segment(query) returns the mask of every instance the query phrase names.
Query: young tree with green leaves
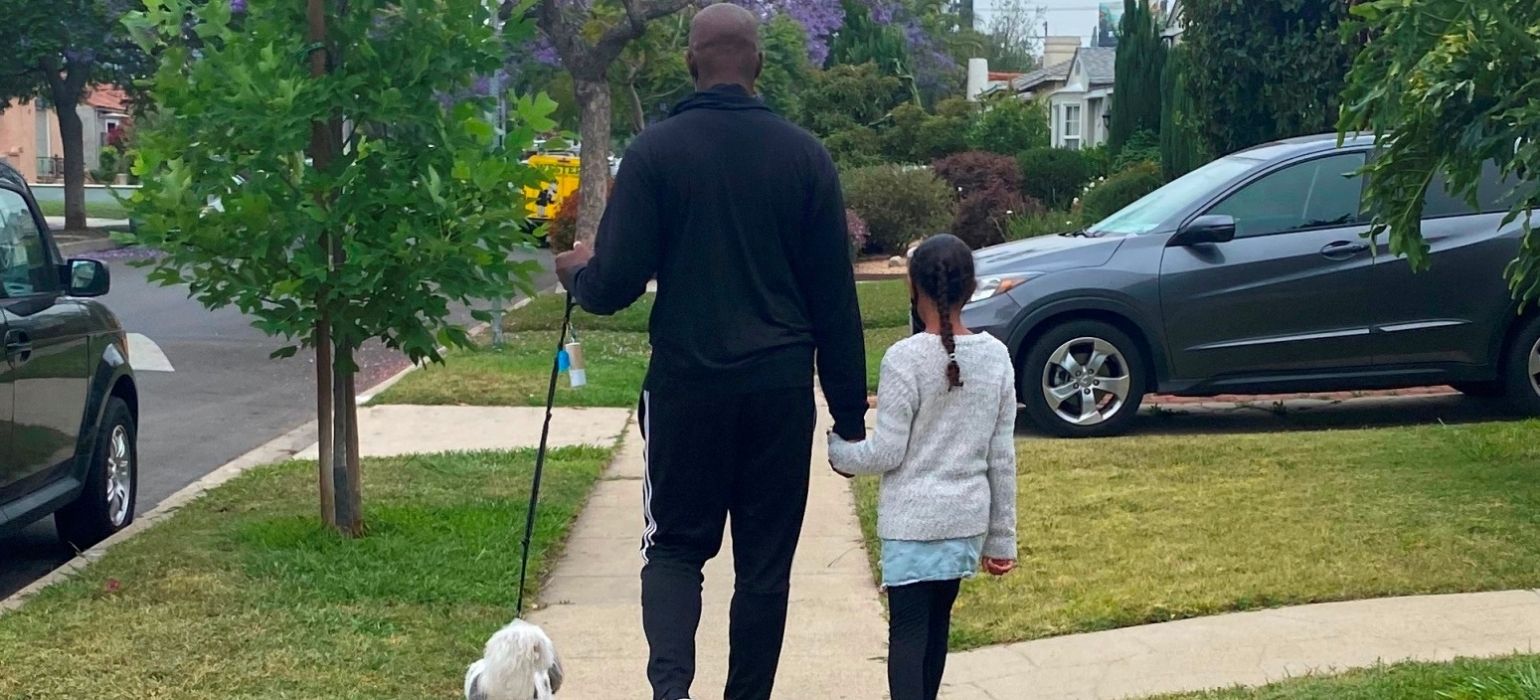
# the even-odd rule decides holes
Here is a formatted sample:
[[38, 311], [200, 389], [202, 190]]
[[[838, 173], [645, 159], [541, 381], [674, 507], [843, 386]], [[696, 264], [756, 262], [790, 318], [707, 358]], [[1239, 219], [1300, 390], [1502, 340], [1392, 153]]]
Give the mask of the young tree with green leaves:
[[1416, 2], [1374, 0], [1352, 9], [1358, 21], [1346, 27], [1345, 36], [1373, 36], [1357, 57], [1347, 82], [1339, 127], [1342, 133], [1369, 132], [1375, 135], [1380, 149], [1367, 166], [1366, 205], [1375, 215], [1374, 234], [1388, 232], [1390, 252], [1405, 256], [1416, 269], [1428, 266], [1429, 246], [1422, 238], [1420, 226], [1427, 187], [1442, 175], [1450, 192], [1475, 202], [1485, 163], [1493, 161], [1502, 174], [1526, 185], [1516, 188], [1505, 226], [1519, 219], [1525, 227], [1522, 248], [1506, 272], [1514, 295], [1526, 300], [1540, 299], [1540, 236], [1530, 227], [1530, 213], [1540, 206], [1540, 189], [1533, 185], [1540, 177], [1540, 84], [1534, 80], [1540, 61], [1540, 0], [1423, 0]]
[[149, 59], [129, 38], [119, 19], [139, 4], [133, 0], [0, 0], [0, 61], [0, 111], [13, 102], [46, 101], [56, 114], [63, 150], [66, 228], [77, 229], [86, 227], [84, 188], [86, 172], [84, 154], [84, 127], [76, 109], [93, 86], [110, 84], [132, 91], [135, 78], [149, 71]]
[[1154, 16], [1149, 0], [1125, 0], [1125, 10], [1121, 20], [1115, 60], [1116, 90], [1112, 100], [1109, 145], [1115, 153], [1140, 131], [1158, 134], [1161, 124], [1162, 102], [1162, 77], [1167, 51], [1160, 33], [1160, 24]]
[[[1183, 0], [1185, 28], [1182, 38], [1192, 56], [1189, 86], [1207, 152], [1219, 156], [1272, 140], [1331, 131], [1335, 126], [1344, 80], [1357, 47], [1344, 43], [1339, 27], [1347, 16], [1348, 0], [1278, 0], [1266, 2], [1237, 2], [1233, 0]], [[1117, 89], [1122, 92], [1122, 75]]]
[[[140, 224], [136, 241], [162, 253], [151, 265], [153, 282], [188, 285], [191, 295], [210, 308], [233, 306], [256, 319], [255, 326], [286, 341], [274, 356], [292, 356], [302, 345], [317, 348], [323, 519], [347, 535], [363, 534], [353, 352], [371, 338], [404, 352], [414, 362], [439, 360], [441, 345], [468, 345], [467, 332], [449, 322], [450, 307], [529, 290], [538, 264], [511, 259], [533, 241], [523, 231], [523, 187], [538, 185], [540, 175], [518, 161], [537, 133], [549, 129], [553, 104], [544, 99], [514, 99], [506, 135], [501, 139], [488, 119], [493, 101], [475, 91], [474, 76], [492, 74], [504, 56], [482, 0], [330, 0], [246, 5], [245, 0], [147, 0], [145, 9], [124, 20], [142, 47], [160, 60], [146, 86], [162, 117], [141, 127], [135, 171], [145, 182], [130, 204]], [[517, 21], [505, 29], [509, 40], [526, 40], [530, 29]]]

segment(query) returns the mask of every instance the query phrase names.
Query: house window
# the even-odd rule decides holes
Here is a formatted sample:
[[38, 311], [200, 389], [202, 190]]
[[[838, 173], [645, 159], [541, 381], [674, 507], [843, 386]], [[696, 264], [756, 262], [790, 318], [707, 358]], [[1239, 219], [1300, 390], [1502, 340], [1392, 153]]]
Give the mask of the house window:
[[1065, 105], [1064, 110], [1064, 119], [1062, 127], [1062, 140], [1064, 147], [1077, 151], [1081, 145], [1081, 105]]

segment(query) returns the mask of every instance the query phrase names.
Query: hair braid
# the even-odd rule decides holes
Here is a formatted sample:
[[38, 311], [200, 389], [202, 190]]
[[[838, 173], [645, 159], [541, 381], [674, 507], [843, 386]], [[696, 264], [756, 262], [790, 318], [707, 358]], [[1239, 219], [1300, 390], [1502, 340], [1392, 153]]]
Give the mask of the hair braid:
[[948, 357], [948, 363], [946, 371], [949, 391], [964, 385], [960, 377], [960, 366], [956, 359], [955, 331], [952, 326], [951, 313], [953, 305], [958, 301], [953, 282], [955, 275], [953, 266], [943, 259], [936, 269], [937, 283], [935, 287], [938, 293], [935, 298], [940, 317], [940, 338]]
[[960, 375], [960, 366], [956, 357], [956, 342], [952, 319], [953, 312], [972, 294], [974, 272], [972, 252], [961, 240], [949, 235], [940, 235], [928, 239], [917, 248], [911, 261], [910, 274], [918, 290], [935, 303], [940, 317], [940, 338], [948, 359], [946, 370], [949, 391], [964, 385]]

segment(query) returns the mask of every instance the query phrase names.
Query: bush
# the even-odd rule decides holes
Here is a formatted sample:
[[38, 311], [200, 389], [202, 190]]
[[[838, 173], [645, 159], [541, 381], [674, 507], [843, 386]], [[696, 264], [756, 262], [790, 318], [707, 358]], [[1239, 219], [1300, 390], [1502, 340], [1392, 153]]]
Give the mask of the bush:
[[1018, 192], [998, 183], [989, 187], [971, 192], [961, 199], [951, 232], [973, 248], [978, 249], [1007, 241], [1008, 222], [1014, 217], [1040, 214], [1044, 210], [1039, 202], [1024, 197]]
[[1116, 171], [1112, 168], [1112, 154], [1106, 145], [1101, 145], [1079, 151], [1083, 156], [1087, 165], [1089, 178], [1104, 178]]
[[115, 147], [105, 147], [99, 151], [99, 167], [91, 172], [92, 179], [101, 184], [112, 184], [116, 177], [122, 170], [122, 161], [121, 152]]
[[840, 167], [852, 168], [876, 165], [883, 162], [883, 142], [874, 129], [863, 127], [852, 127], [832, 134], [824, 140], [825, 146]]
[[1090, 165], [1082, 152], [1065, 149], [1039, 148], [1024, 152], [1016, 158], [1021, 174], [1021, 190], [1023, 194], [1037, 199], [1050, 209], [1068, 209], [1074, 199], [1091, 179]]
[[968, 133], [968, 144], [972, 149], [1008, 155], [1013, 155], [1028, 149], [1047, 146], [1050, 142], [1048, 119], [1043, 105], [1039, 102], [1009, 98], [1005, 98], [994, 102], [978, 115]]
[[853, 262], [865, 249], [869, 238], [868, 226], [855, 211], [847, 208], [846, 213], [847, 230], [849, 239], [850, 256]]
[[1084, 221], [1093, 223], [1107, 217], [1160, 187], [1163, 183], [1158, 163], [1144, 162], [1116, 174], [1091, 188], [1082, 196], [1082, 210]]
[[547, 237], [552, 250], [559, 253], [571, 250], [575, 241], [579, 206], [577, 197], [575, 194], [563, 202], [552, 219], [547, 225]]
[[847, 206], [865, 221], [869, 237], [867, 247], [870, 252], [887, 253], [902, 252], [907, 244], [943, 230], [952, 218], [956, 205], [952, 190], [928, 169], [890, 165], [880, 165], [846, 171], [842, 179]]
[[1029, 214], [1013, 216], [1006, 224], [1005, 238], [1011, 241], [1070, 232], [1080, 228], [1071, 214], [1061, 211], [1047, 211], [1040, 214]]
[[936, 176], [950, 184], [960, 199], [976, 192], [1001, 187], [1009, 191], [1019, 193], [1021, 189], [1021, 173], [1015, 158], [992, 153], [976, 151], [956, 154], [936, 161], [932, 167]]
[[1157, 163], [1161, 162], [1161, 153], [1159, 136], [1149, 131], [1138, 131], [1129, 140], [1118, 152], [1112, 162], [1112, 172], [1123, 172], [1140, 163], [1152, 162]]

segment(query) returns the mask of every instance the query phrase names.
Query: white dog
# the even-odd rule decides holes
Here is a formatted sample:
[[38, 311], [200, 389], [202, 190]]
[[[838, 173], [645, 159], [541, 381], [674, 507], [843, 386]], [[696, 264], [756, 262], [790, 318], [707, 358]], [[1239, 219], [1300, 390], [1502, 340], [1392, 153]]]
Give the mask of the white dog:
[[464, 687], [466, 700], [552, 700], [561, 686], [563, 676], [561, 666], [552, 641], [540, 628], [516, 618], [512, 623], [497, 631], [486, 644], [483, 657], [468, 668]]

